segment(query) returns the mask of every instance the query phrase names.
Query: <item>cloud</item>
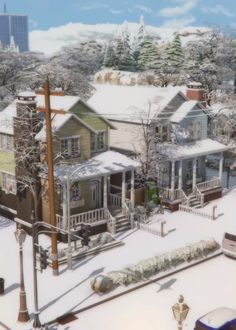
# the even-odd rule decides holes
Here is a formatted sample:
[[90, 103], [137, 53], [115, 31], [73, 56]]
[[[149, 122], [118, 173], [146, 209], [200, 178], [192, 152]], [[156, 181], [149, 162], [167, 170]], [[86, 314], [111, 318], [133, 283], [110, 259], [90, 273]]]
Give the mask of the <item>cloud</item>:
[[158, 13], [159, 16], [168, 17], [172, 17], [185, 14], [195, 7], [198, 4], [199, 0], [188, 0], [190, 1], [184, 0], [177, 0], [174, 2], [182, 3], [182, 5], [181, 6], [169, 7], [162, 8]]
[[204, 13], [212, 13], [218, 15], [224, 15], [229, 17], [233, 17], [234, 16], [228, 9], [223, 6], [219, 4], [215, 5], [217, 6], [211, 7], [203, 7], [202, 10]]
[[109, 12], [116, 15], [120, 14], [124, 11], [121, 10], [118, 10], [114, 9], [110, 8], [112, 9], [109, 9]]
[[152, 13], [152, 9], [149, 8], [143, 5], [139, 4], [137, 5], [133, 8], [139, 9], [144, 12], [147, 13]]
[[35, 20], [29, 19], [29, 25], [31, 29], [33, 29], [37, 27], [38, 25], [38, 24]]
[[193, 17], [182, 17], [184, 18], [176, 19], [170, 19], [165, 21], [163, 25], [163, 27], [173, 29], [179, 29], [184, 27], [189, 26], [197, 20]]
[[100, 3], [93, 3], [93, 4], [86, 6], [81, 6], [80, 9], [85, 10], [92, 10], [105, 8], [109, 8], [109, 5], [108, 4]]

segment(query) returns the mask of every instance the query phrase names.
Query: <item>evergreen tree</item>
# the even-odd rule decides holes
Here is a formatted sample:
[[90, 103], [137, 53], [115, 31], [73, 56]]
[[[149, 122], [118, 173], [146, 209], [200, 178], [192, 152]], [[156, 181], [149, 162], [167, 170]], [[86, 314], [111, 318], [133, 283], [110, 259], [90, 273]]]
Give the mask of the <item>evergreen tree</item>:
[[123, 39], [120, 37], [115, 40], [115, 65], [118, 70], [131, 71], [133, 71], [135, 66], [134, 63], [134, 61], [132, 57], [130, 52], [130, 48], [125, 46]]
[[146, 35], [144, 39], [143, 47], [142, 48], [139, 55], [138, 62], [139, 68], [143, 70], [154, 69], [158, 69], [160, 65], [160, 56], [157, 47], [153, 44], [153, 40], [150, 36]]
[[165, 52], [164, 59], [166, 63], [167, 66], [174, 71], [178, 70], [182, 65], [183, 63], [183, 54], [181, 42], [179, 34], [178, 36], [177, 34], [172, 43], [169, 43], [167, 47]]
[[107, 47], [105, 53], [103, 62], [103, 66], [106, 67], [111, 68], [115, 66], [116, 62], [116, 58], [113, 44], [111, 42]]
[[135, 36], [134, 37], [133, 44], [132, 55], [136, 64], [137, 67], [138, 65], [138, 59], [140, 55], [140, 53], [144, 43], [145, 31], [145, 25], [143, 16], [141, 16], [140, 19], [139, 23], [139, 27], [138, 28]]

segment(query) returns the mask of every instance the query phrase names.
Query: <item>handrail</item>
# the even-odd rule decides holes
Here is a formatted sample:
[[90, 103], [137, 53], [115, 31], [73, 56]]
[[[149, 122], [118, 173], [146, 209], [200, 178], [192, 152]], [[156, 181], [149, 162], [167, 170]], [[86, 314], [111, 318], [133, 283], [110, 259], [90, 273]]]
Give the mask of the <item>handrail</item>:
[[172, 200], [170, 201], [180, 200], [188, 205], [189, 201], [189, 199], [188, 197], [182, 189], [178, 189], [172, 190], [168, 188], [164, 190], [164, 194], [165, 198]]
[[112, 234], [115, 234], [116, 232], [116, 220], [115, 216], [114, 218], [107, 207], [104, 211], [106, 219], [107, 219], [108, 228], [109, 228]]
[[[101, 209], [96, 209], [81, 213], [80, 213], [73, 215], [70, 216], [70, 228], [72, 228], [82, 223], [86, 223], [89, 224], [100, 221], [105, 220], [105, 212], [104, 214], [105, 209], [103, 208], [99, 208]], [[58, 227], [61, 228], [63, 225], [63, 216], [57, 214], [56, 217]], [[64, 227], [66, 227], [65, 230], [67, 227], [67, 225]]]
[[118, 195], [114, 194], [111, 194], [111, 192], [108, 196], [109, 205], [119, 207], [121, 208], [122, 206], [122, 197]]
[[195, 195], [198, 201], [200, 202], [202, 208], [204, 205], [204, 195], [200, 190], [197, 185], [194, 187], [194, 189]]
[[221, 180], [218, 178], [213, 178], [215, 179], [211, 179], [211, 180], [199, 183], [196, 185], [200, 191], [203, 190], [210, 189], [208, 188], [213, 188], [221, 186]]

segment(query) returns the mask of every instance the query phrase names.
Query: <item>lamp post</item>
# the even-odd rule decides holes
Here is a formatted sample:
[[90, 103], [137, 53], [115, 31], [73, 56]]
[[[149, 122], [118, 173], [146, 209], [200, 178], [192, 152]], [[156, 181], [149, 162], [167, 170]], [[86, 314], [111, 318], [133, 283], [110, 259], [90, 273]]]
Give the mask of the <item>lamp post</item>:
[[172, 308], [173, 314], [175, 319], [178, 323], [178, 330], [182, 330], [183, 328], [183, 323], [185, 320], [187, 316], [190, 309], [189, 307], [185, 302], [184, 304], [184, 299], [183, 295], [180, 295], [178, 301]]
[[22, 229], [17, 229], [15, 233], [15, 236], [17, 241], [19, 245], [20, 266], [20, 307], [18, 317], [18, 321], [21, 322], [26, 322], [30, 319], [27, 308], [26, 297], [24, 282], [23, 260], [23, 244], [25, 240], [26, 236], [26, 232]]

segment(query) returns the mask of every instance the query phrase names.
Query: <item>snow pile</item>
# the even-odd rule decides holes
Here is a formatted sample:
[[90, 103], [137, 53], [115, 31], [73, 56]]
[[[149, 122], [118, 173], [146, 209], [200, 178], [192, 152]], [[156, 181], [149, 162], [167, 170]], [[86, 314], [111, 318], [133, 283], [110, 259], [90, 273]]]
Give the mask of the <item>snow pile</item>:
[[150, 72], [138, 72], [122, 71], [109, 69], [105, 69], [96, 73], [94, 77], [94, 83], [97, 84], [104, 84], [119, 85], [130, 86], [139, 85], [143, 86], [154, 85], [156, 86], [160, 84], [160, 82], [154, 74]]
[[127, 285], [141, 281], [142, 281], [162, 271], [165, 271], [174, 268], [183, 263], [206, 257], [210, 254], [216, 251], [219, 247], [216, 241], [212, 238], [206, 240], [202, 240], [182, 248], [177, 249], [170, 252], [147, 259], [129, 267], [127, 267], [119, 271], [113, 271], [106, 274], [106, 277], [112, 279], [114, 285]]

